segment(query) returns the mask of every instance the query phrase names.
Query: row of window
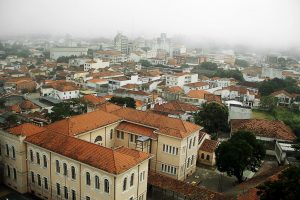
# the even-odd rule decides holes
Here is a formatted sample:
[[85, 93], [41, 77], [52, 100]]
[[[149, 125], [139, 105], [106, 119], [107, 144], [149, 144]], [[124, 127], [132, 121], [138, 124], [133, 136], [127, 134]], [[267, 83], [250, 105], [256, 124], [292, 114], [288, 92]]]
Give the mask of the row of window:
[[124, 139], [124, 132], [120, 131], [117, 130], [117, 138], [120, 139]]
[[[64, 193], [64, 197], [65, 199], [69, 199], [69, 191], [68, 187], [64, 186], [63, 189]], [[57, 196], [61, 196], [61, 187], [59, 183], [56, 183], [56, 192]], [[76, 200], [76, 191], [72, 189], [71, 192], [71, 198], [72, 200]], [[85, 200], [86, 198], [86, 200], [90, 200], [90, 197], [86, 196]]]
[[[110, 188], [109, 187], [109, 183], [108, 179], [104, 179], [104, 192], [109, 193]], [[91, 176], [89, 172], [86, 172], [86, 185], [91, 186]], [[96, 189], [100, 189], [100, 180], [99, 176], [96, 175], [95, 178], [95, 187]]]
[[[49, 186], [48, 185], [48, 179], [47, 177], [43, 177], [43, 185], [44, 189], [48, 190]], [[41, 187], [42, 187], [42, 179], [40, 174], [37, 174], [37, 185]], [[31, 183], [34, 184], [36, 183], [35, 176], [34, 172], [32, 170], [31, 173]]]
[[194, 160], [194, 155], [193, 155], [187, 159], [187, 168], [188, 168], [194, 164], [195, 158]]
[[163, 144], [163, 152], [170, 153], [168, 154], [178, 155], [178, 149], [179, 148], [175, 147], [169, 145]]
[[[14, 146], [12, 146], [11, 149], [11, 156], [14, 160], [16, 157], [16, 152]], [[9, 158], [10, 154], [10, 149], [8, 144], [5, 145], [6, 152], [6, 156], [8, 156]], [[1, 154], [1, 145], [0, 147], [0, 156]]]
[[[76, 178], [76, 171], [74, 166], [71, 166], [71, 177], [74, 181]], [[68, 176], [68, 167], [66, 163], [63, 163], [63, 174], [64, 176]], [[61, 173], [60, 163], [59, 160], [56, 160], [56, 173]]]
[[195, 135], [193, 139], [192, 137], [189, 141], [189, 148], [190, 150], [192, 146], [195, 147], [196, 143], [196, 137]]
[[[127, 178], [128, 177], [124, 178], [123, 183], [123, 191], [126, 191], [127, 189]], [[134, 183], [134, 173], [132, 173], [130, 177], [130, 187], [132, 187]]]
[[[47, 168], [48, 164], [47, 160], [47, 156], [45, 155], [42, 156], [43, 162], [43, 167]], [[41, 161], [40, 154], [39, 152], [36, 152], [36, 163], [40, 165], [41, 165]], [[31, 149], [29, 153], [30, 155], [30, 160], [33, 164], [34, 160], [33, 149], [32, 151]]]
[[167, 173], [176, 175], [177, 173], [177, 168], [176, 167], [164, 164], [161, 164], [161, 171]]
[[204, 153], [201, 154], [201, 159], [211, 160], [210, 159], [210, 155], [207, 154], [206, 157], [206, 159]]
[[[10, 178], [14, 178], [12, 179], [17, 180], [17, 172], [15, 168], [13, 168], [9, 167], [11, 166], [7, 165], [7, 176]], [[13, 176], [11, 176], [11, 169], [12, 169], [13, 173]]]

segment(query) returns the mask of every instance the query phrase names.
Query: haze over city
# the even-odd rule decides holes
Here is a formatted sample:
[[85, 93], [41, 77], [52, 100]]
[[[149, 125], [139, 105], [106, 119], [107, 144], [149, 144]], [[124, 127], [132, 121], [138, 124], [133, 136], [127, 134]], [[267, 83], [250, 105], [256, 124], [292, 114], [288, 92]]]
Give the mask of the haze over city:
[[36, 34], [44, 34], [61, 35], [70, 34], [75, 37], [83, 37], [87, 38], [102, 37], [113, 38], [117, 32], [121, 32], [131, 38], [142, 36], [146, 38], [156, 37], [162, 32], [166, 32], [169, 36], [180, 38], [193, 44], [210, 41], [228, 44], [237, 44], [250, 45], [260, 47], [274, 47], [279, 48], [296, 47], [300, 47], [300, 15], [299, 11], [300, 5], [300, 1], [294, 0], [259, 0], [245, 1], [231, 0], [227, 1], [219, 0], [190, 0], [184, 1], [176, 0], [172, 1], [162, 0], [154, 0], [150, 1], [140, 0], [116, 1], [118, 0], [88, 0], [84, 1], [74, 0], [28, 0], [24, 1], [20, 0], [0, 0], [0, 37], [6, 37]]
[[300, 200], [300, 0], [0, 0], [0, 200], [182, 200]]

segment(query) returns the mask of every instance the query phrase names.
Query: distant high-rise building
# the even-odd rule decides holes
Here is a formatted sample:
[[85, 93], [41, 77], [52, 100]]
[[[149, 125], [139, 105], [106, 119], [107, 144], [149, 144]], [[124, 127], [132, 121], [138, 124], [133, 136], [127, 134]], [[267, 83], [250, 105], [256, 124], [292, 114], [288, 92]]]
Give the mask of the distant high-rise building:
[[128, 38], [120, 33], [119, 33], [115, 36], [114, 41], [114, 46], [116, 50], [122, 52], [120, 53], [128, 54], [129, 52]]

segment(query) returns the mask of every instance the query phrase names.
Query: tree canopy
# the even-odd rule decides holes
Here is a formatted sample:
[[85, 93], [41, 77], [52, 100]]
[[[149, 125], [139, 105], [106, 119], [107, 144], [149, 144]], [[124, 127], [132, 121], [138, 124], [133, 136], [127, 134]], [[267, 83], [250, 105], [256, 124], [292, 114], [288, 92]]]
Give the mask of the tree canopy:
[[114, 103], [120, 106], [124, 106], [126, 103], [126, 107], [134, 108], [136, 107], [135, 102], [135, 100], [133, 98], [129, 97], [117, 97], [116, 96], [112, 97], [109, 101], [112, 103]]
[[77, 56], [73, 55], [69, 56], [62, 56], [58, 58], [57, 57], [57, 62], [60, 63], [69, 63], [69, 60], [75, 58], [77, 58]]
[[245, 60], [240, 59], [236, 59], [235, 61], [235, 65], [237, 65], [241, 67], [249, 67], [249, 63]]
[[257, 169], [261, 164], [261, 162], [265, 155], [265, 149], [263, 145], [258, 141], [253, 133], [245, 131], [240, 131], [235, 133], [228, 141], [222, 142], [219, 146], [216, 151], [216, 163], [217, 167], [220, 172], [226, 172], [230, 176], [235, 176], [239, 182], [244, 182], [243, 176], [243, 172], [247, 169], [254, 172], [258, 170]]
[[292, 200], [296, 200], [300, 199], [300, 168], [298, 167], [292, 166], [280, 173], [278, 176], [278, 180], [272, 180], [268, 181], [262, 185], [258, 186], [259, 191], [257, 193], [259, 196], [261, 200]]
[[140, 60], [141, 65], [145, 67], [149, 67], [153, 65], [147, 60]]
[[211, 133], [216, 133], [220, 131], [226, 131], [228, 127], [228, 111], [227, 107], [221, 104], [214, 102], [210, 102], [212, 103], [207, 103], [203, 105], [203, 109], [196, 113], [194, 117], [196, 125], [197, 124], [203, 126], [208, 133], [213, 134]]
[[287, 92], [300, 94], [300, 88], [297, 84], [296, 80], [289, 78], [285, 79], [281, 79], [275, 78], [273, 79], [264, 81], [259, 84], [259, 92], [264, 96], [270, 95], [272, 93], [279, 90], [286, 90]]
[[75, 115], [78, 115], [83, 113], [86, 112], [86, 103], [82, 102], [78, 99], [74, 99], [67, 101], [57, 104], [52, 108], [52, 112], [48, 114], [48, 116], [51, 120], [53, 122]]

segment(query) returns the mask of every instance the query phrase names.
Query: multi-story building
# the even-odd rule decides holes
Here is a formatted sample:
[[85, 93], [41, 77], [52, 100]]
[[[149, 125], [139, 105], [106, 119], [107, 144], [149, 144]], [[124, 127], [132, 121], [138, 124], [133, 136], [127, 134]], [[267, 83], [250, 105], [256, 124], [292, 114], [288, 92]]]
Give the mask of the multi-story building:
[[66, 129], [57, 132], [52, 129], [44, 130], [31, 124], [24, 124], [7, 131], [1, 131], [0, 137], [1, 150], [5, 150], [5, 155], [0, 154], [2, 161], [4, 172], [4, 183], [21, 193], [30, 192], [43, 199], [140, 199], [138, 200], [146, 199], [147, 189], [148, 161], [151, 154], [123, 147], [113, 149], [105, 147], [82, 140], [70, 135]]
[[59, 81], [51, 81], [43, 86], [41, 89], [41, 96], [48, 96], [57, 99], [62, 100], [66, 100], [74, 98], [78, 98], [80, 94], [79, 93], [79, 89], [73, 82]]
[[88, 48], [80, 47], [57, 47], [59, 48], [54, 48], [50, 49], [50, 58], [55, 60], [60, 57], [65, 56], [65, 57], [74, 56], [78, 56], [76, 57], [82, 56], [86, 56], [88, 51]]
[[96, 70], [101, 69], [108, 67], [109, 67], [109, 62], [106, 62], [100, 59], [92, 59], [94, 60], [90, 60], [84, 63], [84, 71], [88, 71], [92, 69]]
[[123, 53], [120, 51], [104, 50], [106, 51], [96, 51], [94, 54], [94, 58], [99, 58], [104, 60], [108, 60], [109, 62], [113, 64], [120, 63], [128, 61], [128, 56], [124, 53]]
[[166, 86], [177, 86], [182, 87], [187, 84], [192, 83], [194, 83], [198, 81], [198, 74], [182, 73], [176, 73], [174, 74], [166, 75]]
[[129, 54], [129, 47], [128, 38], [120, 33], [119, 33], [115, 36], [114, 41], [114, 46], [116, 50], [122, 52], [120, 53]]

